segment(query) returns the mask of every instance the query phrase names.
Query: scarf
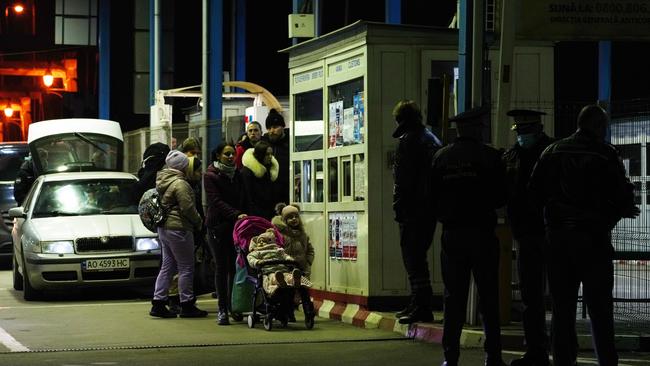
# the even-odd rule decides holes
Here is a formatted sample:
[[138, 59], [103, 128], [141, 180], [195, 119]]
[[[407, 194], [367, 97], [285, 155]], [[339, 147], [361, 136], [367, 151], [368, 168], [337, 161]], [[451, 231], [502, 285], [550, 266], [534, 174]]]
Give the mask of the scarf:
[[224, 164], [219, 161], [215, 161], [214, 164], [215, 168], [219, 169], [222, 172], [231, 179], [233, 179], [235, 173], [236, 167], [235, 165], [228, 165]]

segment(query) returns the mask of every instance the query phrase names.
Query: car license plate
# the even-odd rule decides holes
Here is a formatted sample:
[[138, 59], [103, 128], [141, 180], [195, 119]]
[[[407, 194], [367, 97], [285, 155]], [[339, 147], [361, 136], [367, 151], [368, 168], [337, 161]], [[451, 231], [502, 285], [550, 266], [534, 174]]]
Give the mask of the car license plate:
[[110, 271], [122, 269], [128, 269], [130, 265], [129, 258], [109, 258], [107, 259], [94, 259], [86, 260], [82, 262], [82, 269], [85, 271]]

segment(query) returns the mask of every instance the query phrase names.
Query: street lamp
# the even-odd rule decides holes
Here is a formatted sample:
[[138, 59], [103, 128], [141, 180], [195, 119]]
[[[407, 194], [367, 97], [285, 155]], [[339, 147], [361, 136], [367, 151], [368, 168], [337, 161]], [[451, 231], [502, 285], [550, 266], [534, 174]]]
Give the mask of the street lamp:
[[14, 112], [11, 106], [9, 105], [7, 105], [4, 110], [4, 113], [7, 118], [12, 117], [12, 116]]
[[45, 74], [43, 76], [43, 82], [46, 87], [51, 87], [53, 84], [54, 78], [51, 71], [49, 67], [46, 70]]

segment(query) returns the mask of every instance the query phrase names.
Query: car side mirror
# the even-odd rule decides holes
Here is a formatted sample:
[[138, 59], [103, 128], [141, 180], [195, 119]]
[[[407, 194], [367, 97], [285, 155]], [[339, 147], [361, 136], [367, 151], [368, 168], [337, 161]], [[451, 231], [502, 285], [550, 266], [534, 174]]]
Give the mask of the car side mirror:
[[18, 217], [21, 218], [25, 218], [26, 216], [26, 214], [23, 207], [14, 207], [10, 209], [9, 208], [8, 214], [10, 218], [14, 218]]

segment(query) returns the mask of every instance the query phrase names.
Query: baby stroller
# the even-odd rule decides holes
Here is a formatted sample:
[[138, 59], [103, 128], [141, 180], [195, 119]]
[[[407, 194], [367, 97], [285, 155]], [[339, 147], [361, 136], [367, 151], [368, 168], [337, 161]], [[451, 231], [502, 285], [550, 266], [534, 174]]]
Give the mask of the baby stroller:
[[[267, 294], [262, 285], [263, 281], [262, 272], [250, 267], [246, 259], [250, 242], [252, 238], [261, 234], [270, 228], [275, 229], [276, 243], [280, 246], [284, 245], [283, 237], [279, 231], [266, 219], [254, 216], [248, 216], [238, 221], [235, 225], [233, 232], [233, 237], [237, 252], [236, 274], [232, 294], [232, 307], [234, 312], [248, 313], [247, 321], [250, 328], [254, 327], [257, 322], [262, 322], [266, 330], [271, 330], [273, 326], [273, 320], [279, 321], [282, 327], [286, 327], [294, 312], [294, 298], [297, 290], [301, 292], [302, 306], [305, 313], [305, 326], [309, 329], [313, 328], [315, 315], [313, 305], [305, 289], [292, 287], [280, 288], [271, 296]], [[282, 265], [295, 266], [295, 261], [282, 261]], [[281, 262], [269, 262], [264, 265], [278, 264]]]

